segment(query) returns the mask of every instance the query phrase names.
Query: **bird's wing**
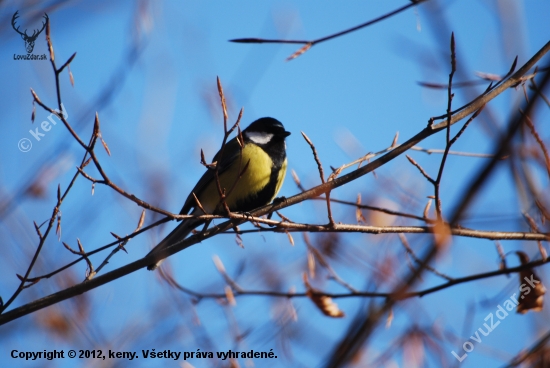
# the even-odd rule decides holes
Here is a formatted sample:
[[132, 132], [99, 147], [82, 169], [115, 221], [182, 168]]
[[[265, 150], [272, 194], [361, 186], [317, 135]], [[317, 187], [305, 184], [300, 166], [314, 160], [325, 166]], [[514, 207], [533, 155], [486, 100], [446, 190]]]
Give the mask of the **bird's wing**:
[[[155, 247], [151, 250], [149, 254], [156, 253], [158, 258], [165, 257], [162, 253], [163, 250], [181, 241], [187, 237], [195, 227], [205, 223], [205, 220], [193, 219], [184, 220], [167, 236]], [[235, 138], [226, 143], [224, 149], [223, 158], [220, 151], [215, 155], [213, 161], [219, 161], [219, 165], [218, 174], [220, 175], [230, 167], [232, 163], [238, 160], [241, 150], [236, 138]], [[215, 169], [207, 169], [195, 186], [187, 198], [180, 214], [188, 214], [192, 208], [196, 208], [196, 203], [192, 193], [199, 197], [201, 192], [211, 181], [215, 180]], [[163, 259], [158, 260], [154, 260], [152, 264], [148, 266], [148, 270], [154, 270], [162, 263]]]
[[[224, 148], [223, 157], [221, 157], [221, 150], [217, 152], [213, 159], [213, 162], [221, 161], [217, 163], [219, 164], [218, 175], [220, 175], [230, 167], [239, 157], [241, 153], [241, 148], [235, 136], [235, 138], [226, 143]], [[215, 169], [208, 168], [207, 170], [199, 180], [187, 198], [179, 214], [188, 214], [190, 210], [196, 206], [196, 202], [193, 196], [193, 192], [199, 198], [201, 192], [211, 181], [215, 180]]]

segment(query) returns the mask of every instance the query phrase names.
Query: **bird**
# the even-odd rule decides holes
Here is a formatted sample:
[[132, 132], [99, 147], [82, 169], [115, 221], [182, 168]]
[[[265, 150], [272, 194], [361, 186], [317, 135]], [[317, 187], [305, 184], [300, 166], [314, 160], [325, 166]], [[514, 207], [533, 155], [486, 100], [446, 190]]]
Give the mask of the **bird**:
[[[287, 166], [286, 147], [285, 138], [292, 134], [286, 131], [282, 123], [276, 119], [269, 117], [263, 117], [251, 123], [247, 128], [242, 131], [242, 143], [238, 136], [230, 140], [218, 151], [213, 160], [218, 167], [219, 182], [221, 189], [226, 195], [225, 202], [231, 212], [248, 212], [272, 202], [280, 190], [285, 178]], [[210, 165], [189, 194], [179, 214], [203, 215], [204, 211], [208, 214], [225, 214], [225, 209], [221, 200], [214, 165]], [[195, 228], [210, 221], [190, 218], [184, 220], [147, 255], [155, 254], [185, 239]], [[159, 267], [164, 259], [159, 259], [148, 265], [147, 270], [154, 270]]]

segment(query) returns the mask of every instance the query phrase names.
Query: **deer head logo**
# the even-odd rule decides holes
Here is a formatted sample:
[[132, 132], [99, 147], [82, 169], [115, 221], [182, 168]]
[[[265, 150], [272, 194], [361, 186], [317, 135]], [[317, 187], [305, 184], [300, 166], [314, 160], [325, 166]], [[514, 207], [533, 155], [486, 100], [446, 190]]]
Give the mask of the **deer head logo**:
[[43, 31], [49, 19], [46, 13], [44, 15], [45, 20], [40, 30], [35, 30], [31, 36], [27, 35], [27, 30], [24, 32], [19, 31], [19, 27], [16, 28], [16, 20], [19, 16], [18, 15], [18, 11], [16, 11], [12, 18], [12, 26], [16, 32], [20, 34], [22, 38], [25, 42], [25, 47], [28, 54], [32, 53], [34, 46], [35, 41], [40, 33]]

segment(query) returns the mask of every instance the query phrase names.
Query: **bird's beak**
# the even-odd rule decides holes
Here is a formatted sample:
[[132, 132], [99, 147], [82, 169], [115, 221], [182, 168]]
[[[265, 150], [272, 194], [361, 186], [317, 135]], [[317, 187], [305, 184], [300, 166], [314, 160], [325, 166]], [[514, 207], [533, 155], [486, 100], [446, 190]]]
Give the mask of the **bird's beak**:
[[286, 137], [292, 134], [291, 133], [291, 132], [286, 131], [280, 135], [284, 136], [282, 137]]

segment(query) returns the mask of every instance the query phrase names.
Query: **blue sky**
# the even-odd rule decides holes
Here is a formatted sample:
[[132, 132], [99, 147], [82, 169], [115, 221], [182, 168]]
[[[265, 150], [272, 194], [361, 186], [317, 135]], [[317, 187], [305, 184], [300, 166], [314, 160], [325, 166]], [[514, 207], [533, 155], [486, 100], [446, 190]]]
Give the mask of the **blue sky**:
[[[223, 131], [215, 80], [221, 78], [229, 105], [230, 121], [234, 121], [240, 108], [244, 107], [243, 126], [264, 115], [278, 118], [292, 134], [287, 141], [289, 169], [295, 171], [307, 189], [320, 183], [310, 149], [299, 133], [303, 130], [315, 144], [326, 170], [388, 147], [397, 131], [401, 143], [422, 129], [430, 117], [446, 112], [446, 91], [422, 88], [417, 82], [447, 83], [450, 31], [455, 33], [458, 67], [456, 81], [476, 80], [476, 72], [506, 74], [516, 54], [520, 66], [549, 40], [549, 1], [432, 1], [357, 32], [317, 45], [290, 63], [285, 61], [300, 45], [234, 44], [227, 40], [244, 37], [313, 39], [360, 24], [404, 5], [406, 1], [379, 2], [338, 2], [315, 4], [306, 1], [158, 2], [4, 3], [0, 9], [1, 78], [0, 103], [3, 119], [0, 150], [0, 203], [5, 201], [34, 180], [40, 180], [41, 196], [20, 195], [0, 223], [0, 236], [4, 241], [0, 283], [0, 294], [5, 301], [18, 285], [14, 273], [23, 273], [37, 241], [32, 222], [42, 223], [51, 215], [58, 183], [66, 187], [84, 153], [61, 124], [56, 124], [38, 142], [28, 133], [49, 116], [37, 106], [35, 124], [31, 124], [32, 98], [28, 88], [33, 88], [45, 104], [55, 106], [54, 76], [48, 61], [14, 61], [12, 55], [24, 53], [23, 40], [11, 29], [10, 18], [19, 9], [23, 24], [38, 24], [44, 10], [49, 15], [58, 66], [77, 51], [71, 70], [76, 84], [72, 88], [66, 71], [61, 76], [62, 95], [68, 118], [84, 141], [89, 141], [96, 110], [100, 117], [102, 134], [112, 153], [110, 157], [98, 146], [97, 152], [105, 170], [118, 185], [152, 204], [177, 213], [204, 168], [199, 164], [201, 147], [209, 160], [220, 146]], [[93, 349], [126, 335], [131, 327], [141, 331], [163, 311], [178, 323], [165, 319], [156, 327], [157, 349], [208, 350], [186, 324], [195, 310], [205, 332], [221, 352], [233, 347], [229, 312], [251, 333], [241, 347], [260, 350], [272, 348], [284, 355], [269, 324], [276, 310], [274, 300], [261, 297], [240, 297], [231, 312], [209, 299], [193, 308], [187, 296], [175, 293], [154, 275], [143, 270], [86, 294], [94, 333], [81, 332], [72, 342], [28, 330], [35, 317], [29, 315], [12, 324], [19, 327], [17, 334], [4, 330], [3, 347], [27, 345], [27, 349]], [[270, 269], [283, 276], [278, 288], [303, 290], [301, 275], [306, 269], [306, 248], [301, 235], [295, 233], [293, 248], [284, 234], [243, 235], [244, 250], [236, 246], [233, 235], [223, 235], [195, 246], [169, 260], [177, 281], [196, 291], [222, 292], [224, 284], [210, 259], [217, 253], [231, 275], [247, 264], [239, 283], [249, 289], [269, 288], [253, 271]], [[373, 354], [384, 351], [410, 325], [450, 331], [462, 342], [484, 322], [483, 318], [516, 290], [516, 276], [504, 276], [461, 285], [398, 306], [391, 329], [380, 330], [368, 349]], [[122, 236], [134, 230], [142, 210], [104, 186], [96, 185], [93, 197], [90, 182], [79, 178], [62, 209], [62, 240], [75, 247], [77, 236], [90, 251], [113, 240], [110, 230]], [[353, 201], [360, 191], [364, 202], [421, 214], [432, 188], [402, 156], [367, 176], [333, 192], [332, 197]], [[398, 237], [355, 234], [343, 237], [342, 254], [332, 267], [358, 289], [372, 288], [372, 277], [387, 260], [402, 261], [379, 291], [387, 290], [408, 269]], [[350, 298], [336, 301], [348, 317], [334, 320], [325, 317], [306, 299], [293, 300], [300, 321], [295, 325], [311, 334], [285, 358], [296, 366], [318, 366], [366, 301]], [[521, 206], [508, 170], [499, 169], [469, 211], [464, 225], [480, 229], [529, 231], [521, 219]], [[465, 367], [502, 365], [535, 340], [542, 322], [549, 319], [547, 310], [537, 314], [511, 315], [462, 362]], [[490, 104], [490, 110], [474, 122], [453, 150], [490, 154], [497, 130], [505, 126], [515, 105], [521, 103], [524, 93], [519, 89], [505, 92]], [[436, 261], [436, 269], [456, 277], [497, 269], [499, 260], [492, 241], [458, 238]], [[449, 213], [484, 159], [451, 156], [448, 161], [442, 186], [444, 213]], [[170, 224], [130, 241], [127, 254], [118, 253], [107, 266], [108, 271], [140, 258], [175, 224]], [[52, 233], [37, 268], [50, 271], [74, 259]], [[282, 211], [296, 222], [327, 223], [323, 202], [310, 201]], [[14, 307], [59, 289], [64, 278], [45, 280], [21, 295]], [[441, 156], [409, 152], [430, 173], [435, 177]], [[468, 102], [486, 87], [455, 90], [454, 107]], [[134, 341], [117, 342], [119, 349], [151, 348], [154, 343], [142, 335]], [[335, 221], [355, 223], [354, 209], [334, 205]], [[538, 255], [535, 243], [504, 242], [505, 252], [523, 248], [530, 256]], [[444, 134], [438, 134], [420, 143], [423, 148], [444, 148]], [[289, 173], [280, 194], [288, 197], [299, 192]], [[430, 241], [425, 236], [407, 237], [419, 253]], [[460, 343], [446, 340], [440, 344], [445, 360]], [[317, 280], [316, 287], [335, 292], [345, 291], [333, 282]], [[30, 152], [20, 152], [16, 146], [23, 137], [34, 143]], [[428, 273], [417, 289], [443, 282]], [[69, 279], [82, 280], [85, 264], [78, 264]], [[36, 43], [35, 54], [48, 53], [42, 34]], [[179, 326], [176, 342], [167, 337], [173, 325]], [[541, 174], [537, 177], [542, 187], [548, 188], [548, 178]], [[283, 366], [285, 359], [256, 365]], [[408, 355], [399, 353], [394, 360], [401, 365]], [[548, 273], [542, 267], [537, 271], [543, 280]], [[98, 265], [106, 255], [91, 259]], [[323, 235], [310, 235], [318, 244]], [[147, 213], [146, 223], [152, 222], [153, 214]], [[144, 366], [152, 366], [151, 361], [139, 361]], [[547, 126], [540, 131], [547, 140]], [[54, 366], [69, 366], [66, 360]]]

